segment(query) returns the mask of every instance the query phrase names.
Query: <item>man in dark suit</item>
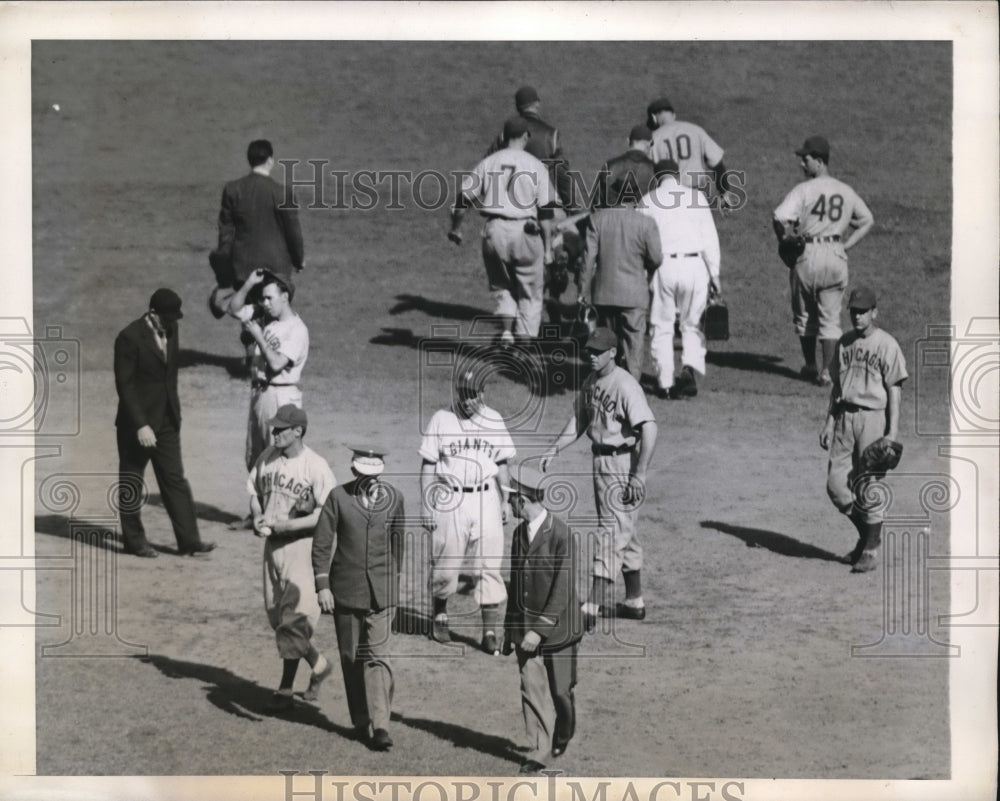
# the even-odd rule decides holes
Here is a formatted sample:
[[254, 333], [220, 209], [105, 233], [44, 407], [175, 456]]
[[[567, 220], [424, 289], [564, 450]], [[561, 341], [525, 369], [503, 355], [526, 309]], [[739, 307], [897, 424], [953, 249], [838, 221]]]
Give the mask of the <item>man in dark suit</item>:
[[624, 203], [637, 204], [641, 198], [656, 186], [653, 162], [648, 155], [652, 144], [652, 132], [644, 125], [637, 125], [631, 129], [628, 140], [629, 149], [623, 154], [608, 160], [602, 167], [597, 176], [597, 207], [604, 208], [617, 206]]
[[398, 582], [403, 560], [404, 506], [401, 492], [379, 478], [384, 469], [384, 449], [349, 445], [354, 453], [351, 468], [355, 480], [331, 490], [313, 535], [312, 563], [320, 609], [333, 615], [351, 721], [357, 733], [373, 750], [386, 751], [394, 745], [388, 731], [394, 685], [389, 656], [389, 636], [398, 596]]
[[576, 549], [565, 523], [548, 512], [543, 505], [543, 475], [523, 464], [510, 470], [511, 481], [509, 501], [514, 514], [522, 521], [513, 532], [511, 550], [511, 574], [502, 653], [506, 656], [516, 649], [520, 677], [522, 708], [530, 749], [520, 769], [521, 774], [534, 775], [546, 766], [548, 760], [562, 755], [575, 732], [574, 688], [577, 680], [577, 655], [583, 627], [577, 592]]
[[180, 441], [181, 408], [177, 389], [178, 365], [177, 321], [182, 317], [180, 297], [170, 289], [161, 288], [152, 294], [147, 313], [127, 326], [116, 338], [114, 349], [114, 374], [119, 401], [116, 422], [119, 463], [119, 501], [124, 550], [137, 556], [151, 558], [158, 555], [148, 542], [140, 515], [143, 498], [143, 477], [146, 466], [151, 460], [165, 508], [170, 518], [181, 555], [195, 555], [214, 550], [215, 544], [201, 542], [190, 486], [184, 475]]

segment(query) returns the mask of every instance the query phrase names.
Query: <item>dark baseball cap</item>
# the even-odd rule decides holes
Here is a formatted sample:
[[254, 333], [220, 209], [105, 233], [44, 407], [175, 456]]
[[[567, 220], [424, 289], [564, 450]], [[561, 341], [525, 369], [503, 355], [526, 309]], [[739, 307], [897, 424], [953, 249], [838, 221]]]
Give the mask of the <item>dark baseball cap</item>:
[[503, 137], [505, 141], [517, 138], [527, 133], [531, 136], [527, 121], [523, 117], [515, 116], [506, 120], [503, 127]]
[[652, 141], [652, 131], [644, 124], [640, 124], [632, 127], [629, 136], [629, 140], [633, 142], [638, 141]]
[[542, 494], [542, 487], [545, 477], [540, 471], [526, 463], [522, 463], [509, 466], [510, 485], [501, 485], [504, 491], [518, 494], [533, 499], [539, 498]]
[[182, 300], [173, 290], [166, 288], [159, 288], [152, 295], [149, 302], [149, 309], [154, 312], [165, 322], [171, 322], [182, 318], [183, 314], [181, 311]]
[[675, 160], [667, 158], [656, 162], [654, 166], [654, 173], [657, 178], [660, 178], [667, 174], [679, 176], [679, 166]]
[[455, 388], [460, 394], [469, 395], [476, 395], [482, 392], [484, 387], [484, 380], [482, 374], [472, 369], [464, 369], [457, 377], [455, 381]]
[[650, 115], [663, 111], [674, 111], [674, 108], [670, 100], [665, 96], [656, 99], [649, 104], [647, 108], [647, 114]]
[[805, 141], [802, 147], [796, 150], [795, 154], [799, 156], [811, 155], [814, 156], [821, 156], [825, 158], [829, 158], [830, 149], [828, 141], [823, 136], [809, 136]]
[[305, 430], [308, 424], [306, 412], [301, 408], [293, 404], [285, 404], [280, 407], [272, 418], [267, 421], [268, 426], [275, 428], [287, 428], [300, 426]]
[[611, 330], [606, 327], [598, 327], [590, 336], [587, 340], [585, 345], [585, 349], [603, 352], [610, 349], [618, 347], [618, 341], [616, 336]]
[[535, 88], [527, 85], [519, 88], [515, 94], [515, 103], [517, 108], [520, 109], [535, 102], [539, 102], [540, 98]]
[[875, 292], [869, 287], [863, 286], [855, 289], [851, 292], [848, 303], [848, 309], [868, 310], [877, 306], [877, 300]]

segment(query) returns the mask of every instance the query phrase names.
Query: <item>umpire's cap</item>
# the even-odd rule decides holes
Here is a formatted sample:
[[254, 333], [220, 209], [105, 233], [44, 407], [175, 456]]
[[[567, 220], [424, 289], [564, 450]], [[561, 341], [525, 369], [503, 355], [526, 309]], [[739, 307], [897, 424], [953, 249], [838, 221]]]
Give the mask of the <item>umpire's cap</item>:
[[530, 137], [530, 130], [527, 122], [522, 116], [514, 116], [505, 121], [503, 128], [503, 139], [508, 142], [521, 136], [528, 132]]
[[522, 109], [531, 104], [536, 102], [540, 102], [540, 98], [535, 88], [531, 86], [526, 85], [519, 88], [515, 94], [515, 104], [518, 110]]
[[173, 290], [166, 288], [159, 288], [152, 295], [149, 302], [149, 309], [154, 312], [165, 322], [172, 322], [180, 319], [184, 316], [181, 310], [182, 300]]
[[629, 136], [629, 142], [648, 141], [652, 141], [652, 131], [644, 124], [640, 124], [632, 127]]

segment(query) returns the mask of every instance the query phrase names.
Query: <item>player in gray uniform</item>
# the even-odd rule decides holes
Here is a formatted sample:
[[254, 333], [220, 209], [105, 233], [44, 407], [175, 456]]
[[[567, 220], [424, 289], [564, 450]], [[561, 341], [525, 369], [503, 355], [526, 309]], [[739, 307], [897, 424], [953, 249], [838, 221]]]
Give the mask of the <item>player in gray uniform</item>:
[[[593, 371], [583, 382], [572, 414], [558, 438], [542, 455], [541, 466], [544, 472], [556, 455], [586, 433], [592, 444], [595, 503], [603, 540], [594, 555], [592, 588], [583, 609], [588, 628], [592, 628], [597, 615], [642, 620], [645, 616], [640, 573], [644, 553], [636, 531], [637, 513], [645, 497], [647, 474], [657, 439], [657, 424], [640, 385], [628, 372], [615, 364], [617, 338], [608, 328], [598, 328], [587, 340], [585, 347]], [[619, 569], [625, 581], [626, 599], [613, 608], [608, 604]], [[611, 535], [610, 542], [606, 540], [608, 529]]]
[[882, 534], [883, 512], [876, 503], [881, 493], [872, 490], [872, 485], [883, 477], [870, 474], [858, 475], [859, 458], [867, 446], [884, 436], [897, 441], [902, 383], [908, 376], [902, 350], [894, 338], [876, 325], [877, 312], [875, 292], [861, 286], [851, 293], [848, 304], [853, 330], [839, 338], [831, 368], [832, 387], [827, 418], [820, 436], [820, 446], [829, 452], [827, 491], [836, 508], [851, 519], [859, 535], [858, 544], [848, 558], [853, 572], [862, 573], [875, 569]]

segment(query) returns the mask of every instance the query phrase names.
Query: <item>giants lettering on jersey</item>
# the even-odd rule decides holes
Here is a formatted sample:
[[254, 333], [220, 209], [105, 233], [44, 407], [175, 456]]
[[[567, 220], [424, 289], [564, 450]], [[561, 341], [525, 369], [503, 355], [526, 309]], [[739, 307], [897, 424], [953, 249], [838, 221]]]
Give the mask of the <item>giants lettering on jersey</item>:
[[463, 452], [468, 451], [483, 451], [491, 460], [496, 461], [499, 454], [498, 448], [492, 443], [478, 437], [467, 437], [460, 440], [454, 440], [446, 444], [445, 449], [448, 456], [457, 457]]

